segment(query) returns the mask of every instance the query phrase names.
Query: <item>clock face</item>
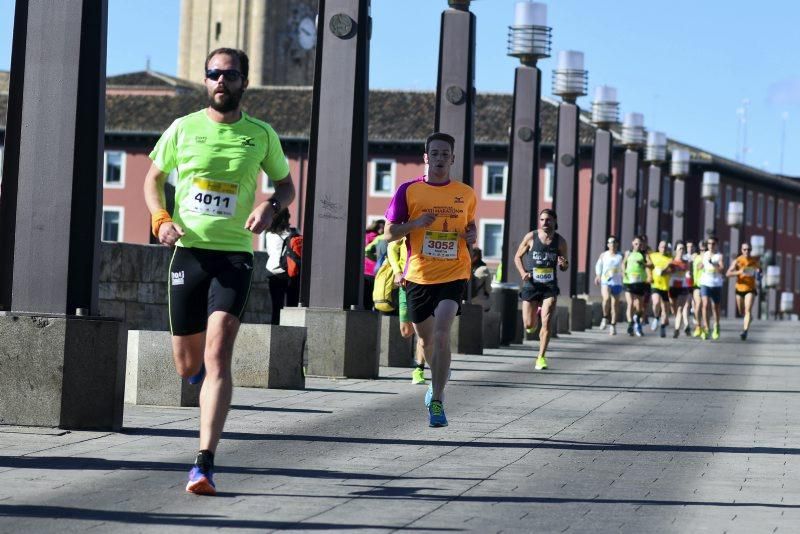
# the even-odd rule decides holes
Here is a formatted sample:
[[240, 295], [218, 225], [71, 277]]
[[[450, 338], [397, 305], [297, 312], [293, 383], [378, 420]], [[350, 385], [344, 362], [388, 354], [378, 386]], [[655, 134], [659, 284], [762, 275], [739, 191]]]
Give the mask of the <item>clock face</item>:
[[314, 47], [316, 43], [316, 26], [312, 18], [308, 17], [304, 17], [300, 22], [297, 29], [298, 42], [302, 48], [308, 50]]

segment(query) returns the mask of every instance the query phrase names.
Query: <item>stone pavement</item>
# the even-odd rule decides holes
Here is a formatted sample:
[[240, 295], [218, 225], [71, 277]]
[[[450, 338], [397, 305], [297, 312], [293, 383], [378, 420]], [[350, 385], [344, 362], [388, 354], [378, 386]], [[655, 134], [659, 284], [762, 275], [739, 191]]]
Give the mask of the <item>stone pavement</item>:
[[651, 333], [641, 340], [591, 331], [554, 339], [549, 372], [531, 372], [531, 345], [488, 350], [486, 356], [455, 356], [446, 404], [450, 427], [429, 430], [422, 401], [425, 388], [411, 385], [407, 369], [382, 368], [380, 381], [309, 379], [307, 391], [238, 389], [217, 459], [219, 497], [211, 498], [184, 494], [184, 480], [196, 448], [197, 410], [127, 406], [123, 434], [0, 427], [0, 532], [135, 532], [190, 531], [202, 526], [240, 531], [302, 530], [462, 532], [797, 532], [800, 528], [800, 370], [798, 323], [755, 323], [749, 342], [739, 342], [737, 324], [725, 323], [721, 341], [659, 339]]

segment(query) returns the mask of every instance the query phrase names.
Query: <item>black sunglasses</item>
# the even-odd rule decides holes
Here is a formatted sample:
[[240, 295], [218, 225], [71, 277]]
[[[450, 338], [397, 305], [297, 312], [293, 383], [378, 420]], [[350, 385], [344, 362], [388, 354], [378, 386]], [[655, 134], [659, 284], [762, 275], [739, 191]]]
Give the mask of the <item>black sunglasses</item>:
[[206, 78], [216, 81], [222, 75], [226, 81], [234, 82], [238, 80], [242, 77], [242, 73], [240, 71], [233, 69], [207, 69], [206, 72]]

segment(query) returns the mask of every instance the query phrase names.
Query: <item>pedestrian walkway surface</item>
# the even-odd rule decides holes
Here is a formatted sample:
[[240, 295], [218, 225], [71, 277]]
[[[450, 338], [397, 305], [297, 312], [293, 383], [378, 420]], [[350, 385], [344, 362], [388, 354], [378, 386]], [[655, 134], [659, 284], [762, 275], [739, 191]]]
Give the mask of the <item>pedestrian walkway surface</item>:
[[217, 498], [184, 494], [185, 478], [197, 448], [198, 410], [126, 406], [124, 433], [105, 433], [0, 427], [0, 532], [135, 532], [192, 531], [201, 527], [248, 531], [293, 530], [464, 532], [797, 532], [800, 528], [800, 368], [798, 323], [756, 322], [746, 343], [738, 339], [738, 323], [724, 323], [722, 340], [660, 339], [648, 330], [642, 339], [591, 331], [554, 339], [547, 372], [532, 371], [532, 344], [489, 350], [482, 356], [456, 355], [445, 402], [449, 428], [428, 429], [423, 400], [425, 387], [411, 385], [409, 369], [382, 368], [380, 381], [309, 379], [304, 392], [238, 388], [217, 458]]

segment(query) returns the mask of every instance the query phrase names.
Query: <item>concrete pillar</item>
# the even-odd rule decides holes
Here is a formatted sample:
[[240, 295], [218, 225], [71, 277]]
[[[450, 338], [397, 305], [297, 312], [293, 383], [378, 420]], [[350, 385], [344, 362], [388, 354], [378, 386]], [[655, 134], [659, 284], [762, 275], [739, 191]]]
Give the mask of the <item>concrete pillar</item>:
[[124, 388], [126, 330], [121, 322], [98, 317], [99, 242], [102, 207], [101, 177], [104, 145], [107, 0], [30, 1], [16, 3], [2, 189], [0, 203], [0, 309], [9, 311], [0, 330], [0, 375], [0, 423], [9, 424], [55, 426], [79, 429], [118, 429], [121, 425]]
[[671, 239], [673, 243], [678, 240], [685, 240], [684, 230], [685, 224], [685, 180], [681, 177], [676, 177], [673, 186], [673, 208], [672, 231]]
[[[369, 42], [370, 26], [370, 0], [320, 0], [311, 125], [304, 233], [304, 256], [301, 277], [301, 303], [309, 307], [281, 311], [281, 325], [310, 327], [307, 344], [309, 374], [330, 376], [377, 377], [380, 315], [370, 311], [357, 311], [362, 307], [363, 279], [364, 230], [366, 190]], [[336, 350], [328, 350], [331, 332], [335, 332]], [[322, 332], [312, 332], [312, 325], [322, 328]], [[285, 321], [284, 315], [293, 315]]]
[[[725, 258], [726, 262], [726, 268], [728, 268], [732, 263], [737, 254], [736, 253], [740, 247], [740, 228], [737, 226], [730, 226], [730, 247], [731, 253], [729, 257]], [[727, 278], [728, 291], [727, 292], [727, 318], [731, 319], [736, 317], [736, 305], [735, 292], [736, 278]]]
[[620, 249], [624, 251], [630, 249], [632, 240], [636, 234], [636, 229], [638, 210], [638, 187], [639, 155], [638, 151], [628, 148], [625, 153], [624, 157], [623, 180], [620, 223], [620, 228], [618, 233], [621, 242]]
[[578, 268], [578, 126], [579, 108], [574, 103], [561, 102], [558, 109], [558, 116], [554, 189], [554, 208], [558, 216], [558, 233], [566, 240], [568, 247], [568, 259], [570, 266], [566, 271], [557, 270], [558, 284], [562, 295], [569, 297], [577, 294], [576, 280]]
[[441, 28], [434, 130], [452, 135], [455, 139], [455, 162], [450, 171], [451, 179], [472, 185], [474, 155], [474, 100], [476, 16], [468, 11], [469, 1], [464, 1], [459, 5], [444, 11], [441, 18]]
[[612, 186], [611, 171], [613, 140], [610, 131], [597, 128], [595, 132], [595, 139], [593, 157], [593, 173], [591, 185], [591, 196], [589, 216], [586, 220], [588, 224], [588, 254], [585, 268], [587, 284], [585, 290], [592, 298], [601, 296], [600, 287], [594, 284], [594, 270], [597, 259], [606, 249], [606, 239], [610, 235], [611, 211], [611, 192]]
[[715, 222], [716, 222], [715, 213], [715, 202], [712, 200], [705, 200], [703, 204], [704, 220], [704, 230], [702, 239], [706, 239], [716, 233]]
[[648, 169], [648, 184], [645, 232], [648, 237], [650, 246], [654, 249], [657, 249], [658, 242], [660, 241], [660, 219], [661, 197], [661, 185], [662, 174], [660, 166], [655, 164], [651, 164]]
[[539, 151], [540, 129], [539, 122], [541, 79], [541, 72], [537, 67], [521, 66], [515, 69], [514, 107], [512, 113], [512, 123], [510, 140], [509, 169], [505, 209], [505, 229], [503, 237], [503, 282], [521, 285], [521, 279], [514, 265], [514, 256], [524, 236], [537, 226], [539, 175]]

